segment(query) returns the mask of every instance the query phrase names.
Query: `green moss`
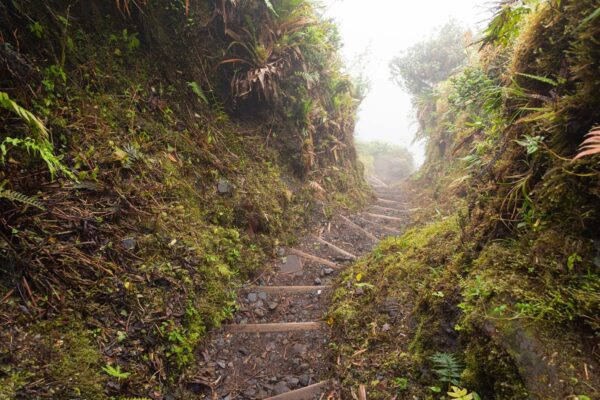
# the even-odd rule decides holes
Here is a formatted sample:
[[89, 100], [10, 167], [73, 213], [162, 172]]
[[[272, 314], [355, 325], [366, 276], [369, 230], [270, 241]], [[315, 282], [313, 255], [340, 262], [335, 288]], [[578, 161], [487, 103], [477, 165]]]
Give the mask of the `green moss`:
[[[97, 347], [92, 340], [93, 335], [91, 331], [84, 329], [78, 320], [72, 319], [71, 321], [47, 323], [40, 323], [33, 330], [43, 337], [44, 350], [48, 356], [48, 372], [50, 379], [61, 383], [56, 389], [55, 396], [60, 397], [73, 397], [91, 399], [101, 399], [105, 398], [103, 386], [106, 380], [101, 371], [102, 357]], [[36, 357], [35, 353], [30, 355]]]

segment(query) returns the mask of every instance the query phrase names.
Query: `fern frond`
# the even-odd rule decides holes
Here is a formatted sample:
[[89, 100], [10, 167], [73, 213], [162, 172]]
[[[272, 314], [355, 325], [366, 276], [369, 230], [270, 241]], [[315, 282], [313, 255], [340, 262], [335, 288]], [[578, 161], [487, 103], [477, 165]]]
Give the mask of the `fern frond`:
[[453, 354], [445, 353], [438, 352], [429, 358], [434, 364], [435, 368], [433, 370], [440, 380], [444, 382], [448, 382], [458, 386], [462, 373], [463, 367]]
[[587, 139], [583, 141], [579, 148], [580, 152], [575, 156], [574, 160], [580, 159], [580, 158], [600, 153], [600, 127], [597, 127], [586, 135]]
[[45, 210], [44, 205], [40, 201], [33, 197], [15, 191], [9, 190], [0, 190], [0, 197], [14, 202], [18, 202], [24, 204], [37, 208], [41, 210]]
[[8, 110], [13, 112], [19, 116], [30, 128], [35, 134], [38, 140], [44, 140], [44, 141], [49, 139], [49, 135], [48, 131], [43, 122], [32, 113], [26, 109], [22, 107], [9, 97], [7, 93], [0, 91], [0, 107]]

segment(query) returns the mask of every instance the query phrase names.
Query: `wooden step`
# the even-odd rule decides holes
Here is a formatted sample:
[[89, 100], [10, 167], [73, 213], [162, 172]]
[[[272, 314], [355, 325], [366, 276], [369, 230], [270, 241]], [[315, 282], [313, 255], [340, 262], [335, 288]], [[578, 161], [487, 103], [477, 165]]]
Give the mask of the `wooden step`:
[[271, 397], [270, 397], [265, 400], [313, 400], [315, 396], [320, 394], [326, 388], [333, 385], [333, 383], [331, 380], [327, 380], [321, 382], [288, 392]]
[[371, 206], [371, 208], [373, 208], [385, 211], [389, 211], [397, 213], [409, 213], [407, 212], [409, 211], [400, 209], [394, 208], [375, 205]]
[[403, 205], [407, 204], [399, 201], [382, 198], [377, 198], [377, 201], [388, 204]]
[[389, 216], [380, 214], [377, 214], [366, 212], [364, 214], [374, 218], [392, 221], [405, 222], [405, 219], [403, 218]]
[[374, 235], [370, 232], [363, 228], [346, 217], [342, 215], [338, 215], [340, 216], [338, 217], [348, 225], [361, 232], [370, 239], [375, 242], [379, 242], [379, 239]]
[[332, 288], [330, 286], [250, 286], [242, 289], [249, 291], [257, 292], [278, 293], [286, 294], [293, 293], [308, 293], [318, 291], [324, 291]]
[[371, 180], [371, 181], [376, 184], [373, 186], [378, 186], [382, 188], [389, 188], [389, 185], [384, 182], [375, 176], [373, 175], [369, 175], [367, 178], [367, 180]]
[[320, 330], [326, 325], [321, 322], [286, 322], [284, 323], [274, 323], [252, 324], [236, 324], [227, 326], [227, 331], [231, 333], [263, 333], [282, 332], [305, 331]]
[[357, 216], [354, 217], [356, 218], [363, 222], [371, 225], [395, 235], [399, 235], [403, 233], [402, 232], [398, 230], [394, 229], [378, 223], [377, 222], [368, 220], [361, 217], [357, 215]]
[[343, 267], [343, 266], [329, 260], [316, 256], [309, 254], [297, 249], [290, 248], [286, 249], [291, 253], [303, 258], [309, 260], [328, 266], [335, 269], [339, 269]]
[[319, 237], [315, 237], [316, 240], [320, 243], [330, 248], [331, 249], [347, 258], [354, 260], [357, 258], [355, 255]]

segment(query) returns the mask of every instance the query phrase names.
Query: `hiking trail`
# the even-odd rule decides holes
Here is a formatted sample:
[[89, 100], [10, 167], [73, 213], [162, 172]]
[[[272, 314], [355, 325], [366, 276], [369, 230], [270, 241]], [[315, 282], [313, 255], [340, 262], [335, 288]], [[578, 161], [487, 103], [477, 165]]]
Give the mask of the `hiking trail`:
[[238, 293], [239, 309], [232, 322], [212, 334], [199, 361], [205, 374], [198, 380], [198, 384], [212, 388], [212, 399], [228, 400], [241, 399], [301, 400], [339, 398], [338, 383], [333, 375], [331, 363], [335, 362], [329, 354], [330, 329], [324, 317], [329, 305], [333, 282], [340, 272], [357, 258], [370, 251], [379, 241], [387, 236], [400, 234], [407, 221], [409, 211], [402, 192], [377, 182], [373, 187], [377, 198], [365, 211], [350, 215], [337, 214], [329, 221], [321, 222], [294, 247], [280, 249], [273, 265], [262, 276], [244, 286]]

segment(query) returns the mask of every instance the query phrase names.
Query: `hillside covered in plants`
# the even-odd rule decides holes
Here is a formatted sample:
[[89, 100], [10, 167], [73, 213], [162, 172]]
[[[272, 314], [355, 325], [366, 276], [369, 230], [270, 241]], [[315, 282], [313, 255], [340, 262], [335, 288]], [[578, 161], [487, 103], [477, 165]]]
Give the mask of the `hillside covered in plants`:
[[365, 391], [371, 399], [595, 399], [600, 397], [598, 342], [600, 335], [600, 177], [598, 124], [600, 120], [600, 2], [593, 0], [528, 0], [501, 2], [483, 33], [462, 32], [454, 23], [443, 28], [438, 35], [410, 49], [391, 62], [392, 75], [399, 84], [412, 94], [419, 124], [419, 136], [425, 140], [427, 158], [424, 166], [403, 184], [405, 202], [416, 210], [404, 235], [385, 239], [371, 255], [362, 259], [342, 276], [329, 314], [334, 328], [339, 377], [346, 399]]
[[193, 398], [201, 371], [195, 370], [197, 349], [207, 331], [218, 326], [235, 311], [236, 287], [254, 274], [316, 214], [333, 207], [355, 207], [366, 200], [367, 193], [357, 161], [352, 137], [356, 110], [362, 96], [345, 72], [337, 54], [340, 44], [335, 26], [324, 18], [311, 2], [295, 0], [156, 0], [78, 1], [64, 0], [12, 0], [0, 2], [0, 399], [99, 399], [138, 396], [155, 399]]

